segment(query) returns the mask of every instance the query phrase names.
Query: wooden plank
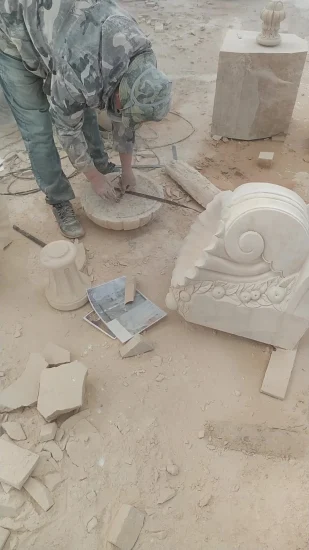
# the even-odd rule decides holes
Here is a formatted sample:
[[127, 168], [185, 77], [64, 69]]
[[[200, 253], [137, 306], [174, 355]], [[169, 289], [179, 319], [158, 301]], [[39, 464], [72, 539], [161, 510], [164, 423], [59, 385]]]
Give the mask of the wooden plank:
[[126, 277], [125, 296], [125, 304], [130, 303], [132, 303], [134, 301], [136, 292], [136, 281], [134, 277]]
[[297, 349], [293, 350], [288, 350], [278, 349], [272, 352], [268, 366], [265, 375], [262, 386], [260, 391], [265, 394], [282, 400], [285, 398], [289, 382], [292, 372], [297, 351]]

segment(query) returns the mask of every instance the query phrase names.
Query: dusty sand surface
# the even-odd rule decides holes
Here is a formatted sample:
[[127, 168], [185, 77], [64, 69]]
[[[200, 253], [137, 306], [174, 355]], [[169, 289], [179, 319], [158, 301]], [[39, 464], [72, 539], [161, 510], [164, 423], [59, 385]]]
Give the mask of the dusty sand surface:
[[[309, 490], [308, 377], [309, 335], [302, 340], [286, 400], [282, 402], [258, 393], [271, 352], [267, 346], [186, 323], [174, 313], [148, 331], [156, 350], [141, 357], [121, 360], [117, 344], [86, 324], [82, 319], [90, 306], [73, 313], [56, 312], [48, 306], [42, 291], [46, 275], [39, 263], [40, 248], [16, 233], [13, 242], [2, 255], [0, 265], [0, 361], [0, 388], [4, 388], [22, 372], [30, 352], [41, 351], [50, 340], [70, 350], [73, 358], [84, 362], [89, 370], [85, 403], [88, 414], [71, 432], [66, 451], [61, 462], [45, 461], [36, 475], [44, 481], [47, 473], [59, 471], [62, 481], [54, 491], [55, 505], [45, 513], [29, 497], [18, 518], [0, 519], [0, 526], [12, 529], [5, 550], [109, 550], [106, 535], [110, 522], [122, 503], [133, 504], [148, 514], [135, 550], [307, 550], [309, 542], [308, 494]], [[230, 189], [249, 181], [267, 181], [293, 187], [294, 174], [308, 170], [309, 123], [308, 93], [309, 75], [307, 62], [290, 130], [285, 143], [263, 142], [214, 142], [209, 135], [219, 49], [227, 28], [259, 29], [259, 10], [264, 6], [266, 0], [158, 1], [158, 9], [147, 7], [143, 1], [122, 2], [141, 22], [141, 26], [152, 39], [161, 66], [174, 80], [173, 110], [188, 119], [196, 132], [177, 146], [178, 156], [194, 165], [221, 189]], [[163, 205], [155, 221], [140, 230], [120, 233], [101, 229], [85, 218], [76, 199], [76, 205], [87, 231], [84, 241], [88, 255], [88, 270], [96, 284], [127, 274], [136, 276], [139, 289], [163, 309], [175, 258], [181, 243], [196, 215], [193, 211]], [[45, 204], [42, 193], [7, 200], [12, 221], [47, 242], [61, 238], [50, 210]], [[191, 133], [191, 125], [171, 114], [167, 121], [143, 128], [138, 143], [140, 148], [169, 144]], [[307, 0], [286, 1], [287, 17], [282, 28], [308, 39], [309, 7]], [[33, 408], [9, 414], [9, 419], [20, 421], [28, 437], [20, 446], [35, 449], [43, 420]], [[185, 196], [159, 169], [151, 175], [166, 188], [166, 196], [186, 202]], [[0, 157], [24, 147], [15, 134], [6, 137], [3, 129]], [[259, 151], [275, 150], [275, 161], [271, 170], [260, 169], [256, 162]], [[154, 149], [161, 162], [172, 157], [171, 145]], [[174, 491], [175, 497], [163, 504], [157, 504], [166, 489]], [[154, 32], [153, 20], [165, 22], [165, 32], [160, 34]], [[11, 190], [33, 187], [33, 182], [18, 180]], [[81, 193], [83, 181], [81, 176], [72, 179], [77, 196]], [[165, 469], [171, 461], [179, 467], [179, 474], [173, 477]], [[87, 524], [95, 515], [98, 525], [88, 534]], [[63, 164], [67, 175], [74, 170], [65, 158]], [[306, 199], [307, 187], [298, 183], [298, 190]], [[5, 191], [8, 181], [1, 179], [0, 190]], [[27, 165], [26, 159], [15, 164], [17, 168]], [[136, 162], [157, 162], [143, 157]], [[200, 430], [205, 430], [205, 438], [198, 439]]]

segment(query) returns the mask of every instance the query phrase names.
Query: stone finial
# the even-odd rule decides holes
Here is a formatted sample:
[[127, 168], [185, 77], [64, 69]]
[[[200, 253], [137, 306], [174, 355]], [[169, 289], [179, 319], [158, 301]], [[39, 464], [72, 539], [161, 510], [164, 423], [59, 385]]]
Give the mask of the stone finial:
[[270, 1], [266, 7], [262, 11], [260, 17], [263, 22], [262, 27], [262, 32], [258, 34], [257, 39], [257, 43], [261, 45], [270, 47], [278, 45], [281, 43], [281, 37], [279, 33], [280, 23], [285, 19], [286, 15], [282, 1]]
[[45, 290], [46, 297], [49, 303], [53, 308], [64, 311], [71, 311], [83, 306], [88, 301], [87, 292], [87, 288], [91, 287], [90, 279], [84, 274], [78, 271], [75, 261], [77, 251], [75, 246], [70, 242], [61, 240], [53, 242], [44, 247], [41, 252], [41, 264], [49, 270], [49, 282]]

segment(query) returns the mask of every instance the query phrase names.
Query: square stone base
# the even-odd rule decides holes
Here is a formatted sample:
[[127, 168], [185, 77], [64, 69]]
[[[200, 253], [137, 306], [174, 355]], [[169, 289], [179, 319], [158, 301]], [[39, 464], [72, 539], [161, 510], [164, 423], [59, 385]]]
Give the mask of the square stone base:
[[282, 34], [282, 41], [280, 45], [273, 47], [265, 47], [256, 43], [257, 32], [229, 30], [219, 54], [219, 60], [212, 126], [212, 134], [221, 135], [232, 139], [251, 140], [265, 138], [281, 133], [286, 133], [289, 127], [308, 50], [308, 46], [306, 41], [292, 34]]

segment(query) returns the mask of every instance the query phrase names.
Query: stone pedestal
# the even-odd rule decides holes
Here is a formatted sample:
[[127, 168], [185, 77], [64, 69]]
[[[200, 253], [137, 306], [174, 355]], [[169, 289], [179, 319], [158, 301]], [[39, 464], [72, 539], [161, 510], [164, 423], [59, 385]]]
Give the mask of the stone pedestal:
[[5, 200], [1, 195], [0, 197], [0, 251], [1, 251], [12, 242], [12, 233], [8, 210]]
[[282, 43], [272, 49], [261, 45], [256, 42], [257, 32], [229, 30], [220, 51], [212, 126], [212, 134], [234, 139], [249, 140], [265, 138], [288, 131], [308, 50], [307, 42], [292, 34], [282, 34]]
[[70, 241], [55, 241], [43, 248], [41, 254], [41, 263], [49, 270], [49, 282], [45, 290], [46, 297], [49, 303], [53, 308], [64, 311], [69, 311], [77, 309], [87, 303], [88, 299], [86, 290], [91, 286], [90, 278], [78, 271], [75, 261], [77, 252], [76, 247]]

